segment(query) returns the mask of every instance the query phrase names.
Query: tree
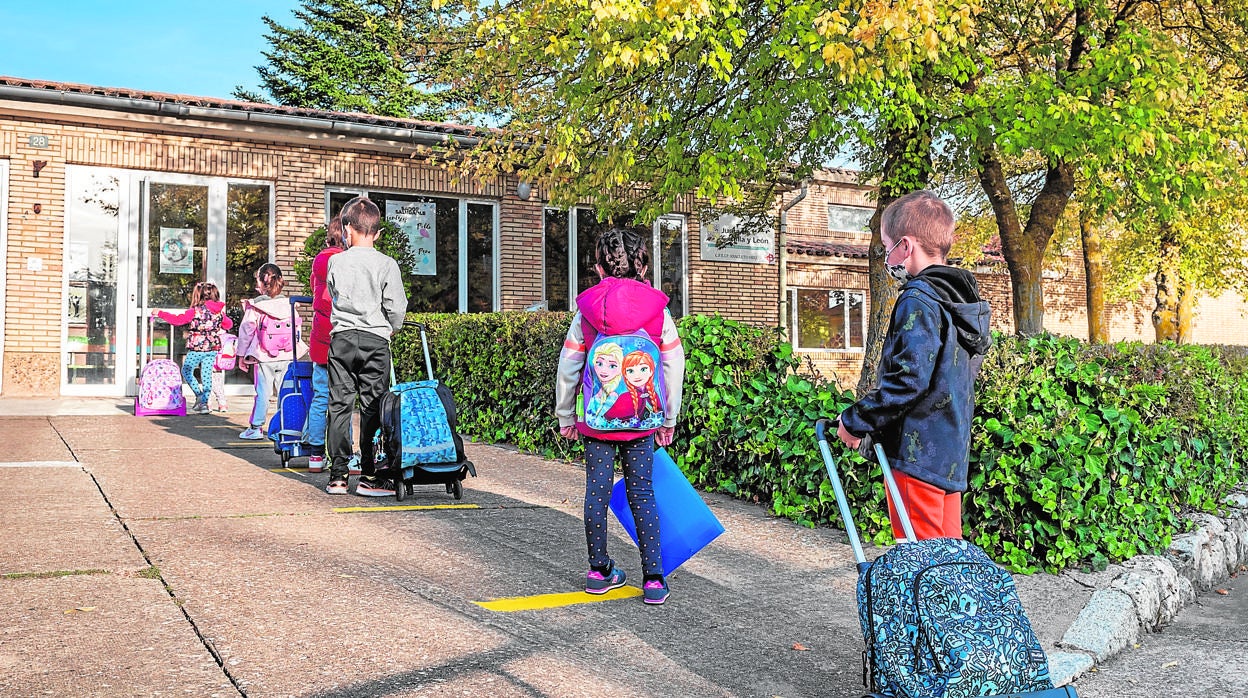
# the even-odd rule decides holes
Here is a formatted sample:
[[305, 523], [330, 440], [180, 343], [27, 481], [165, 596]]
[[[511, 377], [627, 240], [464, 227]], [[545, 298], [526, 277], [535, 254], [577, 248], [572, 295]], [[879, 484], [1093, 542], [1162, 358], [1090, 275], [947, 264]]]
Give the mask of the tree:
[[[1192, 207], [1193, 172], [1179, 165], [1191, 159], [1219, 159], [1226, 154], [1204, 123], [1172, 119], [1206, 90], [1205, 63], [1194, 54], [1195, 34], [1213, 42], [1215, 27], [1192, 24], [1180, 26], [1166, 19], [1172, 8], [1182, 6], [1196, 16], [1202, 12], [1221, 17], [1228, 5], [1197, 0], [1170, 3], [1135, 0], [1051, 0], [1039, 3], [1010, 6], [984, 16], [978, 41], [985, 57], [984, 67], [967, 85], [963, 116], [950, 125], [995, 214], [1013, 288], [1015, 329], [1026, 335], [1043, 331], [1042, 271], [1047, 248], [1079, 181], [1126, 183], [1152, 201], [1168, 200], [1177, 211]], [[1037, 158], [1043, 183], [1033, 196], [1020, 198], [1004, 164], [1011, 158]], [[1145, 158], [1157, 165], [1151, 170], [1140, 165]]]
[[[970, 60], [959, 53], [966, 42], [978, 3], [918, 0], [898, 4], [858, 1], [835, 6], [810, 0], [783, 3], [767, 0], [644, 3], [637, 0], [555, 0], [497, 7], [466, 3], [482, 43], [476, 54], [475, 78], [507, 96], [504, 126], [458, 165], [464, 173], [510, 171], [538, 184], [556, 206], [590, 202], [604, 217], [628, 212], [643, 224], [671, 210], [676, 200], [694, 193], [705, 205], [757, 220], [776, 205], [776, 182], [800, 180], [856, 144], [867, 163], [865, 178], [882, 178], [881, 206], [930, 179], [932, 97], [969, 70]], [[896, 286], [884, 276], [877, 214], [871, 252], [873, 313], [865, 369], [872, 376]]]
[[433, 9], [430, 0], [303, 0], [301, 9], [293, 11], [298, 24], [286, 27], [267, 15], [262, 18], [269, 30], [266, 37], [271, 49], [263, 53], [268, 63], [258, 67], [263, 95], [238, 88], [236, 98], [266, 102], [266, 97], [281, 105], [441, 121], [470, 99], [470, 92], [451, 82], [466, 56], [460, 43], [466, 39], [463, 26], [448, 14]]

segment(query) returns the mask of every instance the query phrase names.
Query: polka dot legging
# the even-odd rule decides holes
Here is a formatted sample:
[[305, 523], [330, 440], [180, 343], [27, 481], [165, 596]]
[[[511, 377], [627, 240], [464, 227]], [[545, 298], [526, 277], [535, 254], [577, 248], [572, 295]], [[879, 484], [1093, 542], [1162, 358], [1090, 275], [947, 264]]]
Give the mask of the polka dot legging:
[[607, 551], [607, 511], [614, 479], [614, 462], [617, 455], [621, 458], [630, 508], [636, 525], [644, 575], [662, 575], [659, 519], [655, 501], [652, 476], [654, 447], [652, 435], [637, 440], [610, 442], [588, 438], [585, 443], [587, 476], [584, 515], [590, 567], [602, 567], [611, 563]]

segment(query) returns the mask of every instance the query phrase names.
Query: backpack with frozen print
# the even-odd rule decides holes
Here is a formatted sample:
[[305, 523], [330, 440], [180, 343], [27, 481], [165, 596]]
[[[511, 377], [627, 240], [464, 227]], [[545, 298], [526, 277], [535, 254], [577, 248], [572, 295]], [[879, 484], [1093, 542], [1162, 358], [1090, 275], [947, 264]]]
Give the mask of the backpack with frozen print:
[[294, 333], [292, 329], [292, 323], [301, 322], [298, 314], [292, 307], [290, 316], [283, 318], [274, 316], [258, 310], [261, 320], [256, 332], [258, 346], [262, 352], [271, 357], [275, 357], [282, 353], [294, 351]]
[[594, 337], [586, 356], [586, 362], [582, 377], [582, 398], [578, 407], [585, 424], [596, 431], [640, 431], [656, 429], [664, 425], [667, 391], [659, 346], [644, 328], [626, 334], [585, 334]]

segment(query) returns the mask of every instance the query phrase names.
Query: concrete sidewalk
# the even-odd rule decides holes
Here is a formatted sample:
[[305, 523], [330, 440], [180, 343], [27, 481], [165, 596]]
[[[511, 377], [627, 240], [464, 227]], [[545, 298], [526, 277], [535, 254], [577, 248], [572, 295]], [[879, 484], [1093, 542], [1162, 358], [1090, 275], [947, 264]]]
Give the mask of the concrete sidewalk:
[[[486, 610], [479, 601], [581, 590], [585, 565], [582, 513], [583, 469], [486, 445], [468, 445], [480, 477], [466, 481], [463, 501], [453, 500], [440, 486], [420, 487], [405, 506], [460, 506], [386, 511], [396, 500], [325, 495], [325, 476], [283, 470], [268, 444], [238, 441], [242, 415], [141, 419], [115, 413], [0, 418], [0, 443], [7, 445], [0, 469], [0, 592], [0, 695], [186, 696], [854, 696], [861, 695], [862, 647], [854, 599], [856, 572], [843, 533], [828, 528], [810, 530], [768, 515], [764, 508], [716, 495], [705, 496], [728, 532], [670, 577], [672, 597], [663, 607], [647, 607], [635, 597], [509, 613]], [[1073, 576], [1034, 575], [1017, 580], [1025, 603], [1045, 647], [1051, 649], [1094, 591]], [[641, 571], [635, 548], [612, 519], [612, 554], [638, 585]]]

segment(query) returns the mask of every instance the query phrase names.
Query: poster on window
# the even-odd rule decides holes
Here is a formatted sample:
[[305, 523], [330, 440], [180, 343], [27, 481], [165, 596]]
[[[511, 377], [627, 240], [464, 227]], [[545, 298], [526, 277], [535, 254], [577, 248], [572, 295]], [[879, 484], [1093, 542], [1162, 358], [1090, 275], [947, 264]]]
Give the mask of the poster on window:
[[161, 227], [159, 231], [159, 273], [164, 274], [193, 274], [194, 229], [169, 228]]
[[436, 276], [436, 204], [432, 202], [414, 202], [386, 201], [386, 217], [406, 234], [410, 247], [415, 259], [415, 268], [409, 271], [416, 275]]
[[701, 258], [705, 261], [771, 264], [776, 263], [774, 231], [769, 229], [749, 231], [741, 231], [742, 219], [732, 214], [725, 214], [702, 224]]

